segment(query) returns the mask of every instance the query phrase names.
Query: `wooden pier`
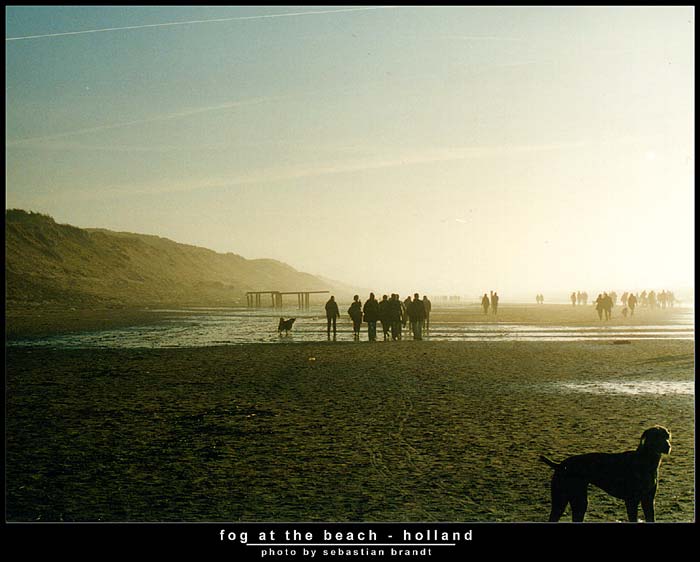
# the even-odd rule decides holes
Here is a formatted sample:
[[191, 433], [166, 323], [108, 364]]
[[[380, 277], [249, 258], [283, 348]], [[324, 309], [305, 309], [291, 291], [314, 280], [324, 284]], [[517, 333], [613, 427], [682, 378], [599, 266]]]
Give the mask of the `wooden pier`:
[[269, 297], [270, 307], [274, 309], [282, 308], [283, 304], [283, 295], [297, 295], [297, 304], [299, 310], [309, 310], [310, 294], [327, 294], [331, 291], [248, 291], [246, 294], [248, 308], [262, 308], [263, 296], [267, 295], [266, 302]]

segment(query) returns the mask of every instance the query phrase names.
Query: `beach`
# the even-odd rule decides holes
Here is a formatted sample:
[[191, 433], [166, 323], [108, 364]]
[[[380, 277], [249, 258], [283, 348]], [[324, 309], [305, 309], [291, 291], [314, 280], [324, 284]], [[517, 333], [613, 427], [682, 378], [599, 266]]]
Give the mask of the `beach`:
[[[290, 345], [258, 344], [171, 349], [67, 349], [6, 347], [6, 438], [7, 519], [13, 521], [340, 521], [539, 522], [548, 519], [551, 469], [537, 459], [542, 453], [555, 460], [586, 452], [619, 452], [635, 448], [644, 429], [661, 424], [673, 432], [673, 450], [662, 462], [656, 505], [657, 522], [694, 521], [694, 340], [649, 340], [634, 341], [344, 342], [294, 343]], [[591, 486], [586, 521], [609, 522], [625, 520], [624, 503]]]

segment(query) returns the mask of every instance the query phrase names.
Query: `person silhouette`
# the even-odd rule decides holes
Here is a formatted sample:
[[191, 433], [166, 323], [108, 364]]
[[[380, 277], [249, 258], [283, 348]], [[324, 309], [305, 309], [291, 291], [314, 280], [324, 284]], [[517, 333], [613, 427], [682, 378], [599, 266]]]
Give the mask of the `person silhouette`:
[[408, 313], [409, 306], [412, 301], [410, 295], [402, 301], [403, 305], [403, 310], [402, 308], [403, 316], [403, 328], [407, 327], [410, 334], [412, 331], [412, 326], [410, 321], [410, 317]]
[[379, 319], [381, 323], [383, 334], [384, 341], [388, 341], [389, 337], [391, 325], [391, 322], [389, 318], [388, 297], [385, 293], [379, 303]]
[[362, 305], [359, 299], [359, 295], [354, 295], [353, 302], [348, 309], [348, 313], [352, 320], [353, 324], [353, 333], [354, 339], [359, 340], [360, 334], [360, 328], [362, 320]]
[[411, 325], [414, 340], [422, 340], [422, 328], [425, 317], [425, 310], [424, 303], [419, 298], [419, 294], [415, 292], [413, 301], [411, 301], [407, 307]]
[[603, 310], [605, 314], [605, 320], [609, 320], [611, 318], [611, 314], [613, 303], [612, 297], [608, 294], [604, 292], [603, 299]]
[[491, 305], [493, 312], [494, 316], [495, 315], [497, 314], [499, 299], [497, 292], [492, 293], [491, 301]]
[[430, 314], [432, 307], [432, 303], [425, 294], [423, 297], [423, 302], [425, 310], [425, 318], [424, 325], [427, 332], [430, 328], [429, 321], [430, 323]]
[[484, 313], [484, 314], [488, 314], [488, 309], [490, 305], [489, 297], [485, 292], [484, 294], [481, 303]]
[[364, 320], [368, 325], [368, 341], [376, 341], [376, 325], [379, 318], [379, 303], [375, 298], [374, 292], [370, 293], [369, 298], [365, 303], [363, 309]]
[[340, 317], [339, 309], [334, 296], [331, 296], [329, 300], [326, 302], [325, 307], [327, 322], [327, 330], [328, 340], [330, 338], [331, 324], [333, 331], [333, 337], [335, 340], [336, 334], [336, 319]]
[[392, 341], [402, 340], [403, 309], [402, 304], [399, 298], [399, 294], [393, 293], [387, 307], [388, 317], [391, 327]]
[[570, 299], [572, 303], [573, 306], [576, 306], [577, 302], [577, 296], [576, 292], [572, 292]]
[[656, 294], [652, 289], [648, 294], [647, 298], [648, 298], [649, 307], [653, 309], [656, 308], [657, 304], [656, 298]]
[[604, 303], [604, 299], [602, 294], [599, 294], [595, 302], [595, 307], [598, 314], [600, 320], [604, 319], [603, 318]]

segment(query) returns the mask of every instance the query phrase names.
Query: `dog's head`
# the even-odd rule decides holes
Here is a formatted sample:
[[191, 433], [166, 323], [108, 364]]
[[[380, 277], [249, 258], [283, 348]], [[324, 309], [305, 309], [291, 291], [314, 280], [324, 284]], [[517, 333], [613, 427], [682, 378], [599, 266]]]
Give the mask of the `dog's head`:
[[658, 454], [670, 454], [671, 448], [671, 433], [665, 428], [661, 426], [655, 426], [644, 431], [641, 437], [638, 450], [643, 450], [645, 449]]

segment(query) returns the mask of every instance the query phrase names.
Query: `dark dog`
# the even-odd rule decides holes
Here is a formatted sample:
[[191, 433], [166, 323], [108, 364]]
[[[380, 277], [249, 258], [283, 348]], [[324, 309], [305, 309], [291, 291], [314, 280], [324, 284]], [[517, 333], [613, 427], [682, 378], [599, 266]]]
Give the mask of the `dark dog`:
[[283, 330], [287, 335], [292, 328], [292, 327], [296, 319], [297, 318], [291, 318], [287, 320], [285, 320], [281, 316], [278, 327], [278, 332], [281, 334]]
[[556, 463], [543, 456], [539, 458], [555, 470], [551, 484], [551, 496], [552, 504], [549, 521], [554, 523], [560, 519], [567, 505], [571, 503], [572, 521], [583, 521], [587, 506], [587, 487], [590, 482], [613, 496], [624, 500], [629, 521], [636, 522], [640, 501], [647, 523], [655, 520], [654, 503], [658, 479], [658, 471], [662, 454], [669, 454], [671, 450], [671, 434], [665, 427], [655, 426], [643, 432], [637, 450], [618, 453], [594, 453], [572, 456], [560, 463]]

